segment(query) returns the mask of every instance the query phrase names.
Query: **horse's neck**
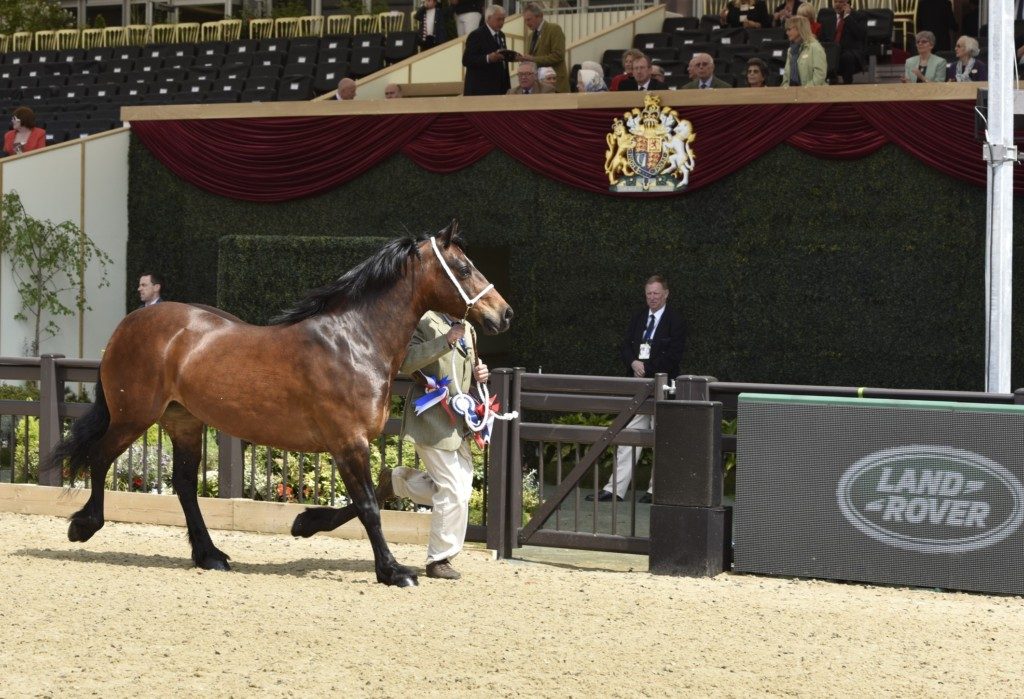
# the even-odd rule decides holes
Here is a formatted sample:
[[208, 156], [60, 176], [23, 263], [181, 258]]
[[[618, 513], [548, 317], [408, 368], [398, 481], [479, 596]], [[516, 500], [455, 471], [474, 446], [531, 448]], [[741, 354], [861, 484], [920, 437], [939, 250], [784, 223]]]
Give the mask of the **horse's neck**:
[[393, 287], [366, 305], [362, 310], [366, 320], [364, 324], [369, 338], [378, 349], [378, 355], [391, 364], [392, 374], [397, 373], [397, 368], [405, 357], [409, 342], [421, 317], [429, 309], [416, 292], [414, 280], [408, 275]]

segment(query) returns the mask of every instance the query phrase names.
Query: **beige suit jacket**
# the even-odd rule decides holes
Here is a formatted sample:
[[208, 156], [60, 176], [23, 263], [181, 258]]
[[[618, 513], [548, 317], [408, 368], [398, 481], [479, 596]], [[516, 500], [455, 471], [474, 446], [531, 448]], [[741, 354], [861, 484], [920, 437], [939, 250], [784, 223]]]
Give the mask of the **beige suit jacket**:
[[[549, 84], [537, 81], [530, 94], [544, 94], [555, 93], [555, 89]], [[510, 89], [507, 94], [523, 94], [523, 89], [518, 85]]]
[[[456, 349], [449, 349], [446, 336], [450, 326], [440, 314], [430, 311], [421, 318], [410, 342], [406, 356], [400, 369], [401, 373], [411, 376], [418, 371], [435, 378], [451, 377], [450, 391], [453, 395], [457, 385], [463, 393], [468, 393], [471, 386], [473, 362], [476, 356], [475, 335], [471, 326], [467, 323], [464, 338], [467, 348], [465, 356]], [[467, 431], [464, 420], [453, 426], [447, 411], [439, 404], [428, 409], [417, 417], [412, 403], [425, 394], [424, 388], [418, 380], [407, 397], [403, 420], [403, 433], [406, 439], [414, 443], [454, 452], [460, 447]], [[452, 376], [452, 357], [453, 353], [455, 357], [454, 369], [456, 375]]]
[[[569, 73], [566, 62], [566, 42], [564, 33], [560, 26], [544, 20], [540, 28], [540, 33], [535, 51], [533, 55], [536, 64], [541, 67], [553, 67], [557, 77], [556, 91], [560, 93], [570, 92], [569, 81]], [[525, 44], [528, 53], [533, 32], [527, 29], [525, 35]]]

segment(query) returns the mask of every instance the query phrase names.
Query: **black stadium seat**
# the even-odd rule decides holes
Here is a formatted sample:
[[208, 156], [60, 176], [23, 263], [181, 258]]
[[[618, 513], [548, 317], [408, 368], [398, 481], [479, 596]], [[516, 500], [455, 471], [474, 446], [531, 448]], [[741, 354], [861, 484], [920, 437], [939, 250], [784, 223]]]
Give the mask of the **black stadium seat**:
[[746, 30], [747, 34], [747, 43], [751, 45], [760, 45], [766, 43], [773, 43], [777, 41], [787, 42], [785, 29], [780, 27], [773, 28], [756, 28]]
[[645, 50], [646, 55], [650, 58], [653, 64], [660, 64], [666, 62], [674, 62], [679, 60], [679, 52], [676, 48], [670, 47], [664, 48], [654, 48]]
[[348, 35], [338, 36], [325, 37], [320, 43], [320, 52], [345, 50], [346, 55], [352, 46], [352, 37]]
[[383, 47], [384, 35], [379, 33], [365, 33], [353, 36], [351, 46], [352, 50], [359, 49], [364, 49], [378, 47]]
[[346, 48], [338, 48], [336, 49], [321, 49], [318, 59], [318, 66], [343, 63], [349, 63], [351, 54], [350, 50]]
[[283, 51], [260, 51], [253, 54], [253, 66], [283, 66], [287, 58], [287, 53]]
[[669, 48], [672, 44], [672, 35], [665, 33], [639, 33], [634, 36], [632, 47], [646, 52], [653, 49]]
[[134, 60], [142, 56], [142, 53], [139, 47], [130, 46], [111, 48], [110, 60]]
[[193, 66], [188, 72], [189, 79], [199, 82], [211, 82], [219, 77], [219, 68], [210, 66]]
[[282, 75], [313, 75], [315, 68], [315, 63], [290, 63], [283, 67]]
[[232, 93], [236, 95], [234, 101], [238, 101], [238, 96], [244, 88], [244, 79], [238, 78], [221, 78], [214, 82], [211, 88], [211, 93]]
[[237, 40], [228, 43], [226, 54], [228, 55], [243, 54], [249, 54], [254, 53], [257, 49], [257, 42], [253, 40]]
[[699, 18], [695, 17], [669, 17], [664, 20], [661, 31], [665, 33], [672, 34], [681, 31], [690, 31], [698, 29], [700, 22]]
[[31, 54], [31, 63], [51, 63], [56, 61], [57, 55], [55, 51], [36, 51]]
[[10, 79], [10, 88], [20, 90], [37, 87], [39, 83], [38, 77], [18, 77]]
[[282, 69], [280, 65], [255, 65], [248, 71], [248, 78], [271, 78], [276, 79], [280, 77], [282, 73]]
[[20, 76], [21, 74], [22, 66], [18, 65], [14, 65], [10, 66], [6, 65], [0, 65], [0, 80], [9, 81]]
[[313, 83], [313, 90], [318, 94], [336, 90], [338, 82], [348, 74], [349, 66], [347, 63], [325, 64], [318, 66]]
[[156, 72], [156, 83], [163, 83], [170, 82], [177, 83], [181, 83], [186, 79], [187, 71], [183, 69], [173, 68], [165, 68]]
[[417, 35], [415, 32], [408, 31], [404, 32], [393, 32], [388, 34], [385, 39], [384, 48], [384, 55], [385, 59], [389, 64], [398, 62], [406, 59], [414, 55], [417, 50]]
[[250, 70], [250, 66], [240, 65], [234, 65], [230, 66], [224, 66], [220, 71], [218, 77], [223, 80], [244, 80], [248, 75]]
[[227, 52], [227, 45], [225, 42], [215, 41], [196, 43], [196, 55], [200, 57], [205, 56], [224, 56]]
[[163, 58], [144, 57], [136, 60], [133, 68], [134, 72], [142, 72], [155, 73], [163, 67]]
[[4, 64], [9, 65], [20, 65], [31, 62], [31, 52], [20, 51], [22, 52], [10, 52], [3, 54]]
[[319, 51], [318, 45], [296, 45], [296, 40], [294, 40], [288, 54], [287, 64], [302, 64], [315, 65]]
[[383, 48], [354, 48], [352, 54], [350, 64], [350, 72], [357, 77], [362, 77], [373, 73], [381, 69], [384, 64], [383, 57]]
[[261, 52], [271, 51], [272, 52], [282, 52], [287, 53], [289, 49], [289, 40], [286, 38], [266, 38], [258, 41], [257, 50]]
[[81, 49], [68, 49], [57, 52], [57, 61], [63, 63], [75, 63], [73, 62], [84, 60], [85, 55], [85, 51]]
[[196, 44], [184, 43], [178, 43], [176, 44], [169, 44], [162, 47], [158, 56], [165, 59], [172, 58], [195, 57], [196, 53]]
[[307, 75], [292, 76], [287, 74], [280, 79], [278, 88], [277, 99], [282, 101], [289, 100], [310, 100], [313, 96], [313, 81], [311, 77]]

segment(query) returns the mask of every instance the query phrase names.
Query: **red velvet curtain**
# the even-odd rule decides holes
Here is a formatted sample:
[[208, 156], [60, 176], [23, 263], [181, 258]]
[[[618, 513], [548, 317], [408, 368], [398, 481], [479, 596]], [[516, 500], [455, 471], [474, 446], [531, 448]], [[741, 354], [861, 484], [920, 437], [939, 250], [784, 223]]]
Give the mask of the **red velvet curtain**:
[[[614, 118], [622, 118], [622, 110], [597, 109], [428, 114], [201, 120], [137, 121], [131, 126], [141, 141], [172, 171], [194, 185], [223, 196], [254, 201], [282, 201], [322, 193], [356, 177], [399, 151], [429, 172], [450, 173], [468, 167], [496, 147], [546, 177], [592, 192], [610, 194], [604, 170], [606, 139]], [[973, 103], [964, 101], [759, 105], [676, 108], [694, 126], [696, 166], [690, 178], [690, 190], [710, 185], [784, 142], [819, 157], [847, 159], [863, 158], [890, 141], [934, 169], [977, 185], [984, 185], [986, 176], [980, 145], [973, 137]], [[1015, 192], [1024, 192], [1024, 175], [1015, 171]]]

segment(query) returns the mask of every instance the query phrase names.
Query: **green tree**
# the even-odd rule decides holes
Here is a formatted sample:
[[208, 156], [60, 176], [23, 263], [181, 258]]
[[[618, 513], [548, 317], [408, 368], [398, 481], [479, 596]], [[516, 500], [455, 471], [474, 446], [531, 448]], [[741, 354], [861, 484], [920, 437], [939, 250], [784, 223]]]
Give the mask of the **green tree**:
[[[33, 322], [33, 333], [28, 352], [30, 356], [36, 355], [42, 340], [56, 335], [59, 329], [55, 318], [73, 316], [76, 310], [80, 313], [91, 308], [86, 303], [84, 275], [89, 264], [95, 260], [101, 265], [101, 286], [107, 286], [107, 267], [111, 260], [79, 227], [70, 221], [54, 224], [48, 220], [40, 220], [26, 214], [18, 193], [12, 192], [0, 198], [0, 252], [6, 253], [10, 258], [12, 271], [23, 307], [15, 319]], [[62, 302], [62, 295], [73, 291], [73, 308]]]
[[57, 0], [0, 0], [0, 33], [9, 34], [20, 31], [32, 31], [59, 29], [73, 26], [73, 18], [71, 14], [62, 8]]

